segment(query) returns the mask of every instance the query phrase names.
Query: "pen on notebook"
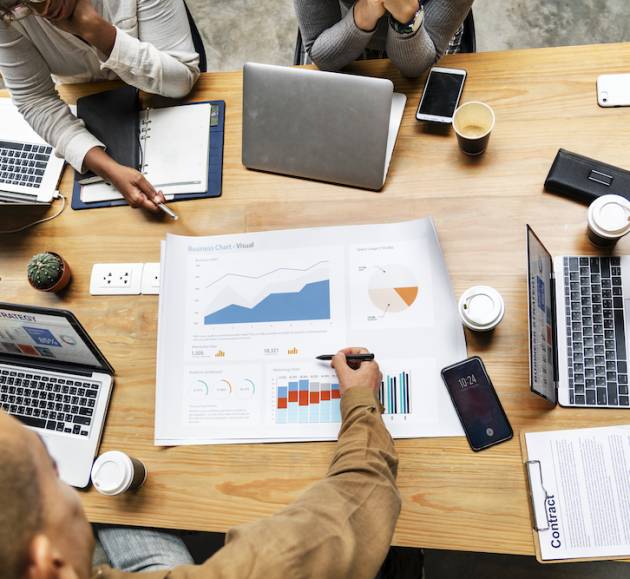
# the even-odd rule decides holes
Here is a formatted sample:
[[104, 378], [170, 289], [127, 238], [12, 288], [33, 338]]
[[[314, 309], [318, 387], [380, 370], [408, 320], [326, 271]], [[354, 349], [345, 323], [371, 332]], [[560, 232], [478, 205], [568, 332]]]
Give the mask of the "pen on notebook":
[[178, 215], [163, 203], [156, 203], [157, 207], [172, 218], [174, 220], [178, 220]]
[[[373, 353], [367, 353], [369, 354], [346, 355], [346, 360], [355, 362], [360, 361], [373, 361], [375, 357]], [[334, 355], [329, 354], [327, 355], [321, 355], [316, 357], [317, 360], [324, 360], [324, 361], [333, 359]]]

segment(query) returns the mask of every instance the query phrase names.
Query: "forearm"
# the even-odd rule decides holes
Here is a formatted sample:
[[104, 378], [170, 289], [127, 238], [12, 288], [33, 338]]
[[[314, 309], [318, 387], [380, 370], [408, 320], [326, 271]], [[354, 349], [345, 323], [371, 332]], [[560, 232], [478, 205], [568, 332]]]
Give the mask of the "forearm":
[[[349, 9], [347, 14], [342, 18], [338, 0], [334, 0], [334, 4], [328, 3], [315, 7], [313, 0], [295, 0], [295, 7], [305, 48], [313, 62], [322, 70], [339, 70], [353, 61], [362, 53], [372, 37], [374, 30], [361, 30], [355, 21], [353, 9]], [[361, 22], [365, 26], [369, 26], [369, 22]]]
[[414, 35], [410, 36], [397, 33], [390, 26], [388, 33], [386, 51], [392, 62], [405, 76], [412, 77], [418, 76], [424, 72], [438, 60], [445, 52], [450, 41], [470, 10], [473, 0], [433, 0], [426, 4], [423, 23]]
[[361, 579], [374, 577], [387, 553], [400, 508], [400, 498], [395, 484], [397, 457], [391, 438], [384, 425], [373, 393], [362, 387], [348, 390], [342, 401], [343, 422], [334, 458], [326, 478], [310, 487], [298, 500], [269, 519], [235, 529], [228, 534], [226, 547], [206, 563], [207, 571], [198, 577], [206, 577], [211, 570], [218, 576], [229, 568], [228, 576], [247, 576], [251, 578], [278, 576], [308, 576]]

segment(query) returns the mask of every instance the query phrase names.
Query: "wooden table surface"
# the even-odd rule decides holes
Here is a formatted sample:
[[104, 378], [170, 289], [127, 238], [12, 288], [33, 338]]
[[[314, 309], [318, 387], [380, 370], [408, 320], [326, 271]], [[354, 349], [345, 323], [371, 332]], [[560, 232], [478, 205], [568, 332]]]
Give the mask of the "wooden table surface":
[[[357, 64], [355, 71], [391, 78], [408, 100], [387, 183], [379, 193], [249, 171], [241, 166], [241, 72], [203, 75], [191, 99], [224, 99], [227, 104], [223, 196], [219, 199], [176, 203], [180, 220], [157, 219], [125, 207], [77, 212], [67, 209], [60, 218], [20, 235], [0, 237], [0, 300], [72, 309], [118, 371], [101, 450], [122, 449], [147, 463], [149, 480], [139, 493], [110, 499], [90, 490], [81, 494], [91, 521], [219, 531], [272, 514], [295, 498], [306, 486], [323, 476], [333, 452], [333, 443], [317, 443], [159, 448], [153, 446], [157, 296], [91, 297], [88, 290], [91, 265], [100, 262], [158, 262], [160, 241], [168, 231], [193, 236], [323, 225], [388, 222], [433, 215], [457, 295], [472, 284], [489, 284], [501, 291], [506, 303], [506, 317], [492, 337], [467, 334], [469, 353], [482, 355], [516, 432], [511, 442], [474, 454], [463, 438], [404, 440], [395, 442], [400, 456], [399, 484], [404, 502], [394, 541], [398, 545], [522, 554], [534, 553], [518, 434], [524, 430], [630, 423], [629, 412], [551, 408], [529, 391], [526, 280], [525, 223], [530, 223], [553, 254], [596, 253], [585, 237], [586, 207], [543, 192], [543, 182], [559, 146], [621, 166], [630, 167], [630, 108], [602, 109], [597, 106], [595, 85], [598, 74], [626, 71], [630, 57], [630, 43], [450, 56], [441, 63], [469, 70], [462, 101], [483, 100], [495, 109], [497, 121], [486, 155], [472, 160], [459, 153], [454, 135], [431, 134], [415, 121], [415, 111], [424, 79], [406, 80], [386, 60]], [[62, 296], [40, 294], [29, 287], [24, 270], [31, 255], [44, 249], [59, 252], [71, 263], [75, 280]], [[0, 227], [25, 221], [32, 214], [3, 210]], [[62, 91], [68, 101], [104, 85], [75, 87]], [[630, 238], [618, 243], [617, 253], [630, 253]], [[69, 195], [72, 175], [66, 170], [62, 190]]]

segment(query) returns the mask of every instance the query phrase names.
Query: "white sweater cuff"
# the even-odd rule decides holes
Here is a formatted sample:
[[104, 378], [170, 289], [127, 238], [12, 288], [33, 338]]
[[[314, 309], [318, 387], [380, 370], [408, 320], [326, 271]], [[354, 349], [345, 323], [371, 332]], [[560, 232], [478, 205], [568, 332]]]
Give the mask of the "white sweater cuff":
[[55, 152], [58, 157], [65, 157], [66, 161], [79, 173], [83, 173], [85, 169], [83, 166], [85, 157], [89, 150], [95, 147], [100, 147], [105, 149], [105, 145], [85, 129], [71, 138], [67, 143], [65, 147], [65, 152], [61, 153], [58, 149]]
[[116, 27], [116, 38], [109, 58], [101, 63], [101, 69], [107, 69], [116, 73], [123, 72], [130, 72], [134, 73], [133, 67], [132, 57], [137, 51], [136, 49], [137, 41], [120, 29]]

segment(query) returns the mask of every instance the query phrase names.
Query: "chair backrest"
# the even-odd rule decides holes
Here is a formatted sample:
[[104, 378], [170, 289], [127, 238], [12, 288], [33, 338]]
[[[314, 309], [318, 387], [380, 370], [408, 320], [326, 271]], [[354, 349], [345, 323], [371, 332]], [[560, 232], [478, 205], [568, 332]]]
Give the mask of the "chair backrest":
[[191, 32], [193, 43], [195, 50], [199, 55], [199, 67], [201, 72], [207, 72], [207, 60], [204, 46], [202, 38], [190, 11], [185, 2], [184, 4]]
[[[473, 13], [471, 9], [465, 19], [461, 31], [459, 29], [454, 38], [456, 46], [453, 52], [472, 53], [476, 52], [476, 37]], [[293, 65], [297, 65], [310, 64], [311, 62], [303, 43], [300, 31], [298, 27]], [[454, 45], [452, 40], [449, 49]]]

